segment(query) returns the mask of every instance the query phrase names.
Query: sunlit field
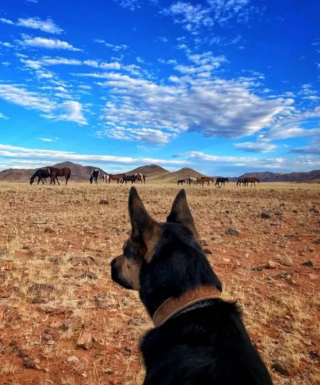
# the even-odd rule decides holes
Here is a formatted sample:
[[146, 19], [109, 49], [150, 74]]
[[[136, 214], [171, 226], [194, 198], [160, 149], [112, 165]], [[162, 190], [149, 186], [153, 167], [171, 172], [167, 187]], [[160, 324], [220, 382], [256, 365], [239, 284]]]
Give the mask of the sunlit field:
[[[143, 384], [143, 363], [139, 351], [139, 339], [152, 325], [136, 293], [122, 289], [111, 281], [109, 263], [111, 259], [121, 253], [123, 242], [127, 239], [130, 228], [127, 211], [128, 192], [131, 185], [75, 183], [71, 181], [68, 186], [32, 185], [25, 183], [0, 183], [0, 383], [15, 384], [54, 385], [124, 385]], [[261, 183], [254, 187], [238, 187], [232, 182], [221, 188], [214, 187], [186, 186], [187, 196], [200, 236], [202, 245], [212, 266], [224, 285], [224, 299], [237, 300], [243, 312], [244, 320], [250, 335], [271, 372], [275, 385], [297, 385], [320, 384], [320, 184], [274, 183]], [[164, 221], [179, 187], [174, 184], [151, 183], [137, 187], [148, 211], [157, 221]], [[239, 231], [239, 236], [228, 235], [229, 228]]]

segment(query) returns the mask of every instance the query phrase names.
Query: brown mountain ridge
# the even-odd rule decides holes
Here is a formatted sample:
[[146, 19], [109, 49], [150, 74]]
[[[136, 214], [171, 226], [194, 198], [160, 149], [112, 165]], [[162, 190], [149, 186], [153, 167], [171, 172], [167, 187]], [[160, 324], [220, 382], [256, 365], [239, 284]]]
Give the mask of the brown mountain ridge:
[[[153, 164], [151, 165], [141, 166], [127, 172], [128, 175], [139, 173], [146, 174], [149, 181], [157, 181], [165, 183], [171, 183], [175, 182], [179, 179], [184, 179], [188, 177], [200, 177], [204, 175], [190, 168], [183, 168], [177, 171], [171, 172], [158, 165]], [[314, 170], [309, 172], [276, 173], [272, 172], [258, 172], [246, 173], [240, 176], [239, 178], [249, 177], [254, 176], [260, 179], [261, 182], [320, 182], [320, 170]], [[71, 169], [71, 180], [80, 181], [85, 181], [89, 180], [92, 169], [99, 169], [102, 175], [107, 174], [107, 172], [99, 167], [89, 166], [85, 166], [67, 161], [65, 162], [55, 164], [54, 166], [60, 168], [67, 167]], [[27, 181], [37, 169], [11, 169], [13, 168], [0, 171], [0, 181], [7, 181], [18, 182]], [[229, 178], [230, 182], [238, 179], [237, 177]]]

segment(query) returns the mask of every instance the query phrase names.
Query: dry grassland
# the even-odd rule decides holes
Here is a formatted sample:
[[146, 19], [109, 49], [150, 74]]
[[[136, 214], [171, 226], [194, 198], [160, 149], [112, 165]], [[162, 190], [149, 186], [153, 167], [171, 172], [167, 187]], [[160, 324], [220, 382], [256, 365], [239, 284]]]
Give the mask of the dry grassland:
[[[130, 186], [76, 184], [71, 182], [68, 186], [48, 186], [20, 184], [0, 184], [0, 383], [16, 385], [100, 385], [104, 384], [123, 385], [142, 384], [143, 366], [138, 347], [140, 338], [152, 325], [136, 293], [121, 288], [112, 283], [110, 276], [109, 261], [119, 253], [130, 229], [127, 212], [128, 191]], [[224, 298], [238, 301], [244, 313], [244, 319], [252, 339], [259, 350], [269, 369], [276, 363], [283, 366], [283, 375], [273, 370], [272, 375], [276, 385], [297, 385], [320, 384], [320, 186], [296, 184], [261, 184], [254, 188], [237, 187], [231, 183], [224, 188], [206, 187], [187, 187], [187, 196], [205, 249], [211, 250], [208, 259], [224, 285]], [[164, 221], [179, 187], [175, 185], [151, 184], [137, 187], [148, 210], [159, 221]], [[87, 350], [77, 346], [77, 341], [84, 332], [89, 333]], [[229, 226], [239, 231], [239, 237], [226, 234]], [[263, 210], [271, 211], [272, 215], [270, 219], [260, 218]], [[313, 267], [301, 264], [311, 260]], [[101, 199], [109, 201], [106, 205], [99, 204]]]

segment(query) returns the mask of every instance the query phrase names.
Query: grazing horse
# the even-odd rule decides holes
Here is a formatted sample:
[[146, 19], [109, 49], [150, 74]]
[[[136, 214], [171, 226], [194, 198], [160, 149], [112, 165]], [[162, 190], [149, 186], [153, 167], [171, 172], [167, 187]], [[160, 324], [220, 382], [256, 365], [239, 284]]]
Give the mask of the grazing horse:
[[110, 178], [109, 179], [109, 175], [105, 174], [106, 175], [101, 176], [101, 180], [103, 180], [103, 182], [108, 183]]
[[220, 183], [222, 187], [223, 186], [225, 185], [225, 182], [229, 182], [228, 178], [218, 177], [220, 178], [217, 178], [215, 185], [221, 186], [220, 185]]
[[121, 174], [109, 174], [109, 183], [111, 183], [111, 180], [116, 180], [118, 185], [120, 183], [121, 183], [124, 181], [120, 182], [126, 175], [125, 173]]
[[50, 180], [52, 179], [51, 174], [45, 169], [39, 169], [33, 174], [30, 180], [30, 184], [32, 185], [36, 177], [37, 179], [38, 177], [38, 183], [39, 185], [40, 179], [44, 185], [44, 180], [46, 183], [46, 178], [50, 178]]
[[246, 185], [245, 180], [245, 178], [240, 178], [239, 180], [238, 178], [237, 185], [237, 186], [240, 185], [241, 187], [241, 184]]
[[57, 182], [59, 186], [60, 184], [58, 178], [58, 176], [65, 176], [66, 182], [66, 186], [71, 175], [71, 169], [69, 168], [61, 168], [63, 169], [52, 167], [47, 167], [48, 172], [50, 173], [52, 177], [51, 180], [50, 184], [55, 184], [55, 179]]
[[98, 184], [98, 180], [100, 175], [100, 170], [98, 169], [92, 169], [91, 175], [90, 178], [90, 184], [94, 183], [93, 182], [93, 181]]
[[143, 182], [144, 178], [142, 173], [137, 173], [135, 174], [136, 180], [136, 181], [140, 181], [141, 185]]
[[182, 185], [187, 181], [185, 179], [181, 179], [177, 181], [177, 184], [180, 185], [181, 184]]
[[147, 176], [144, 174], [143, 175], [143, 179], [144, 185], [147, 181], [148, 182]]
[[128, 181], [129, 183], [131, 180], [132, 184], [137, 181], [137, 174], [133, 175], [128, 175], [124, 176], [120, 182], [121, 183], [125, 183], [126, 185]]
[[201, 177], [198, 181], [198, 183], [202, 185], [203, 187], [206, 182], [209, 187], [210, 183], [210, 182], [214, 183], [214, 178], [208, 177]]
[[255, 182], [260, 183], [259, 179], [255, 177], [247, 177], [249, 178], [244, 178], [244, 182], [246, 186], [247, 185], [248, 187], [249, 183], [251, 183], [251, 187], [253, 183], [255, 187], [257, 185], [254, 183], [257, 183]]
[[187, 180], [187, 184], [190, 185], [194, 185], [198, 183], [198, 178], [194, 177], [188, 177]]

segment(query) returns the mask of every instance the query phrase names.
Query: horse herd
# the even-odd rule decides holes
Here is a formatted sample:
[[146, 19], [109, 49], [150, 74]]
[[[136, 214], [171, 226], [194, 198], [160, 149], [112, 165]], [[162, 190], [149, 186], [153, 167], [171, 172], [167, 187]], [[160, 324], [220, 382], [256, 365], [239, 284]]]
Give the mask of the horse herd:
[[[132, 175], [127, 175], [126, 173], [118, 174], [108, 174], [100, 175], [101, 171], [98, 169], [92, 169], [89, 180], [92, 185], [93, 182], [98, 183], [99, 179], [106, 183], [110, 183], [114, 180], [119, 184], [127, 184], [128, 181], [132, 183], [139, 182], [144, 185], [148, 180], [146, 175], [141, 173], [136, 173]], [[59, 184], [58, 176], [64, 176], [67, 184], [71, 175], [71, 168], [67, 168], [45, 167], [47, 168], [37, 170], [32, 176], [29, 183], [32, 184], [37, 177], [39, 185], [40, 181], [44, 184], [49, 177], [50, 180], [50, 184], [57, 182]], [[211, 177], [204, 176], [199, 178], [195, 177], [190, 177], [183, 179], [179, 179], [177, 182], [178, 185], [182, 185], [185, 183], [188, 185], [200, 185], [204, 186], [205, 184], [210, 185], [211, 182], [216, 186], [224, 186], [226, 182], [229, 182], [228, 178], [219, 177], [215, 179]], [[260, 183], [259, 179], [255, 177], [239, 178], [236, 186], [242, 185], [247, 186], [250, 184], [255, 186], [256, 183]]]
[[115, 180], [118, 184], [127, 184], [127, 182], [131, 182], [132, 184], [136, 182], [144, 183], [145, 184], [148, 180], [146, 175], [141, 173], [136, 173], [132, 175], [127, 175], [126, 173], [118, 174], [105, 174], [100, 177], [100, 170], [98, 169], [93, 169], [91, 173], [90, 180], [91, 185], [93, 182], [98, 183], [99, 179], [103, 180], [106, 184], [111, 182], [111, 180]]
[[[225, 185], [225, 182], [229, 182], [228, 178], [219, 177], [214, 180], [214, 178], [208, 177], [199, 177], [201, 178], [193, 177], [187, 177], [189, 178], [177, 180], [177, 184], [182, 186], [185, 182], [188, 185], [200, 185], [204, 186], [205, 184], [210, 185], [211, 181], [216, 186], [220, 187]], [[249, 186], [249, 183], [255, 186], [256, 183], [260, 183], [259, 179], [254, 177], [249, 177], [245, 178], [242, 178], [238, 179], [237, 184], [238, 187], [240, 185]]]

